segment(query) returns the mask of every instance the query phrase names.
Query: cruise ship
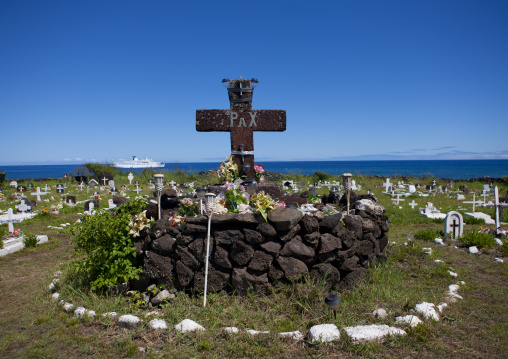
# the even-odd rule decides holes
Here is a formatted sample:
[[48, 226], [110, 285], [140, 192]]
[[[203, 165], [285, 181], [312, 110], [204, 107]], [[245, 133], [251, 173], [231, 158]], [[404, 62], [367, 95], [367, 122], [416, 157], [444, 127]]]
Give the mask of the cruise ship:
[[113, 162], [113, 165], [118, 168], [134, 168], [132, 169], [140, 168], [160, 168], [165, 166], [165, 163], [161, 162], [156, 162], [151, 159], [146, 158], [141, 160], [136, 157], [138, 156], [133, 156], [133, 158], [134, 159], [125, 161]]

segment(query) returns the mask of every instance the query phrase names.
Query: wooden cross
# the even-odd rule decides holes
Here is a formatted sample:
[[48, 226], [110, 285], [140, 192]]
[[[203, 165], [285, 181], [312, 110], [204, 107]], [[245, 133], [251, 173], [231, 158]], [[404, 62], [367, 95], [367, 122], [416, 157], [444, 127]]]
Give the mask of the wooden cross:
[[[253, 90], [251, 80], [240, 79], [229, 81], [229, 86], [228, 91], [230, 103], [230, 110], [196, 110], [196, 130], [199, 132], [230, 132], [231, 148], [231, 153], [235, 162], [243, 172], [243, 164], [247, 164], [251, 167], [246, 166], [244, 173], [248, 178], [253, 178], [255, 173], [254, 168], [254, 148], [253, 131], [271, 131], [282, 132], [286, 130], [286, 114], [285, 110], [252, 110], [252, 100]], [[224, 79], [223, 83], [228, 81]]]
[[457, 224], [456, 219], [453, 219], [452, 224], [450, 224], [450, 227], [452, 227], [452, 234], [453, 238], [456, 238], [456, 228], [460, 227], [459, 226], [459, 224]]

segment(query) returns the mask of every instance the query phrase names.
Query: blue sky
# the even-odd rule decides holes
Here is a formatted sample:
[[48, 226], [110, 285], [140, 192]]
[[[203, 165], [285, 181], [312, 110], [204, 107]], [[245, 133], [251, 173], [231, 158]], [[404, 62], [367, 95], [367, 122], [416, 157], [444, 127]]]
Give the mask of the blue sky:
[[259, 78], [253, 102], [253, 109], [284, 109], [287, 113], [287, 132], [255, 133], [256, 160], [285, 160], [508, 158], [508, 20], [508, 1], [427, 0], [423, 1], [215, 1], [4, 1], [0, 5], [0, 164], [103, 162], [129, 158], [133, 155], [169, 162], [217, 161], [229, 155], [229, 133], [198, 133], [195, 129], [195, 109], [229, 109], [227, 93], [220, 81], [224, 78]]

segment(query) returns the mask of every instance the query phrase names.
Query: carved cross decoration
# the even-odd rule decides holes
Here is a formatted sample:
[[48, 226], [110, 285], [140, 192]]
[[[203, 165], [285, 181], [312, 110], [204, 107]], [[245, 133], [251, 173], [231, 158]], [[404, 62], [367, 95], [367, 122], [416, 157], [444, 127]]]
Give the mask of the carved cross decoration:
[[286, 114], [285, 110], [252, 110], [252, 100], [253, 90], [251, 80], [240, 79], [229, 81], [229, 86], [228, 90], [230, 102], [230, 110], [196, 110], [196, 130], [199, 132], [230, 132], [231, 146], [231, 153], [236, 164], [243, 170], [242, 162], [251, 166], [245, 166], [247, 170], [245, 174], [247, 178], [253, 178], [255, 173], [254, 170], [254, 144], [253, 135], [254, 131], [271, 131], [282, 132], [286, 130]]

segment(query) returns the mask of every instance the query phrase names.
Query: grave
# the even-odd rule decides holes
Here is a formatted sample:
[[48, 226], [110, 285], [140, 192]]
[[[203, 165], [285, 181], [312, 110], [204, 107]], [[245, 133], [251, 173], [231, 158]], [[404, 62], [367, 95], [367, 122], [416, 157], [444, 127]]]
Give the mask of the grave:
[[8, 229], [11, 234], [14, 230], [13, 223], [19, 223], [23, 221], [25, 219], [32, 218], [34, 214], [30, 213], [23, 213], [13, 214], [13, 212], [12, 208], [9, 208], [6, 215], [0, 215], [0, 224], [8, 224]]
[[35, 193], [31, 193], [32, 195], [36, 195], [37, 197], [37, 202], [41, 202], [41, 197], [39, 196], [43, 195], [45, 195], [48, 193], [46, 192], [42, 192], [40, 191], [40, 187], [37, 187], [37, 191]]
[[10, 184], [10, 186], [16, 188], [18, 186], [17, 181], [11, 181]]
[[21, 199], [18, 205], [15, 206], [16, 210], [17, 208], [18, 213], [25, 213], [32, 212], [32, 208], [31, 206], [26, 204], [24, 199]]
[[465, 196], [462, 194], [457, 194], [455, 198], [457, 200], [465, 200]]
[[68, 205], [72, 207], [76, 205], [77, 201], [76, 197], [74, 196], [67, 196], [65, 202]]
[[61, 194], [63, 194], [65, 189], [63, 184], [57, 184], [56, 189], [56, 193]]
[[419, 204], [415, 202], [414, 199], [413, 199], [411, 203], [407, 204], [410, 205], [412, 209], [415, 209], [413, 208]]
[[240, 77], [235, 80], [223, 79], [223, 85], [230, 85], [227, 87], [230, 104], [230, 110], [196, 110], [196, 130], [199, 132], [230, 132], [231, 152], [233, 156], [233, 160], [238, 166], [240, 171], [248, 178], [254, 178], [254, 144], [253, 137], [254, 131], [273, 131], [282, 132], [286, 130], [286, 112], [283, 110], [252, 110], [252, 100], [254, 88], [258, 82], [256, 79], [248, 80]]
[[447, 215], [440, 212], [440, 211], [436, 209], [434, 205], [430, 202], [427, 202], [427, 204], [425, 208], [419, 208], [419, 213], [423, 216], [427, 218], [438, 219], [444, 219]]
[[130, 172], [127, 178], [128, 178], [130, 186], [132, 183], [132, 181], [134, 177], [132, 173]]
[[88, 183], [89, 186], [93, 186], [94, 187], [98, 186], [98, 182], [94, 179], [91, 179]]
[[22, 185], [19, 185], [17, 188], [17, 192], [23, 193], [24, 192], [27, 190], [27, 187]]
[[462, 236], [463, 232], [463, 228], [464, 224], [462, 215], [458, 212], [454, 211], [451, 211], [446, 214], [444, 225], [444, 237], [447, 238], [455, 239]]
[[408, 184], [408, 192], [411, 193], [415, 193], [416, 191], [416, 187], [414, 185], [410, 184], [409, 186]]

